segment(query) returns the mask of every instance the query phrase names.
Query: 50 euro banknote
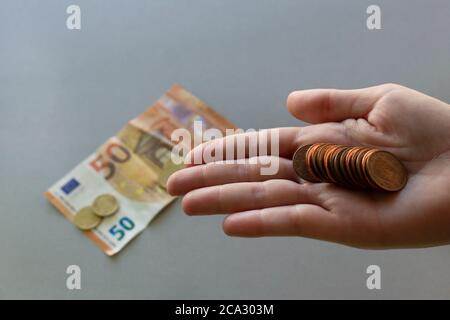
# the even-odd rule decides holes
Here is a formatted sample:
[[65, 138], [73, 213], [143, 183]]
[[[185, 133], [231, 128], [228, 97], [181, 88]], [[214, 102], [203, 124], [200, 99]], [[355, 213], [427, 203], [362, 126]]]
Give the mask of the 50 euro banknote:
[[190, 132], [191, 141], [181, 141], [192, 148], [202, 140], [195, 136], [201, 134], [195, 130], [200, 122], [203, 129], [215, 128], [224, 133], [226, 129], [234, 129], [235, 126], [195, 96], [179, 85], [174, 85], [156, 102], [146, 111], [131, 121], [114, 136], [109, 139], [92, 154], [50, 188], [44, 195], [71, 223], [78, 211], [92, 203], [99, 195], [108, 194], [114, 196], [120, 204], [120, 208], [116, 215], [104, 218], [96, 228], [82, 232], [108, 255], [114, 255], [122, 249], [134, 238], [170, 203], [175, 199], [164, 190], [169, 175], [184, 166], [172, 162], [171, 153], [175, 145], [171, 138], [172, 132], [180, 127]]

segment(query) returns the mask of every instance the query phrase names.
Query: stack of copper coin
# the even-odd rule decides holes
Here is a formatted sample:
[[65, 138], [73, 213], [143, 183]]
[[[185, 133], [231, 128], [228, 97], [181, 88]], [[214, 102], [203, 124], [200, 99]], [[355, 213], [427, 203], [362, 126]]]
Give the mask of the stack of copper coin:
[[399, 191], [404, 187], [407, 181], [407, 171], [401, 162], [391, 153], [373, 148], [361, 147], [352, 147], [340, 145], [323, 143], [310, 144], [298, 148], [293, 157], [293, 163], [294, 169], [298, 176], [305, 180], [312, 182], [327, 182], [337, 184], [345, 187], [361, 189], [368, 189], [380, 191]]

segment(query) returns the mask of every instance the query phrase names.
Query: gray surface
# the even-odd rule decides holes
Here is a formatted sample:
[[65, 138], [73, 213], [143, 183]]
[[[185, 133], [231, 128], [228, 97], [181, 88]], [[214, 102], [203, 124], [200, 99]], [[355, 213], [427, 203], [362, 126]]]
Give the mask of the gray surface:
[[[0, 298], [365, 298], [450, 298], [450, 247], [419, 250], [364, 251], [301, 238], [235, 239], [226, 237], [221, 230], [221, 217], [189, 218], [182, 214], [179, 201], [169, 208], [116, 258], [108, 258], [66, 221], [42, 196], [43, 192], [131, 118], [140, 113], [174, 82], [180, 82], [242, 128], [261, 128], [301, 124], [289, 116], [284, 106], [286, 96], [292, 89], [320, 87], [358, 87], [396, 81], [450, 102], [450, 44], [448, 40], [450, 7], [449, 1], [376, 1], [382, 6], [383, 30], [371, 32], [365, 28], [366, 8], [372, 1], [205, 0], [199, 1], [78, 1], [82, 9], [82, 31], [68, 31], [65, 26], [67, 1], [7, 1], [0, 2], [0, 236]], [[77, 263], [82, 269], [82, 291], [66, 290], [66, 266]], [[377, 263], [382, 269], [382, 291], [366, 290], [366, 266]]]

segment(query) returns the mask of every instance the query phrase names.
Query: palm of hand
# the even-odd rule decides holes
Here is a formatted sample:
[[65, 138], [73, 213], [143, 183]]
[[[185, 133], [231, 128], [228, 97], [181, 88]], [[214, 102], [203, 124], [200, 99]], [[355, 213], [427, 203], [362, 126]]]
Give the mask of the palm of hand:
[[[213, 171], [221, 166], [202, 166], [191, 168], [174, 176], [169, 183], [169, 189], [176, 190], [178, 185], [185, 184], [178, 193], [190, 192], [184, 200], [185, 210], [193, 214], [202, 213], [227, 213], [236, 212], [225, 219], [224, 228], [227, 233], [242, 236], [297, 235], [337, 242], [358, 247], [374, 248], [431, 246], [450, 242], [450, 107], [444, 103], [409, 89], [395, 85], [383, 85], [378, 87], [347, 91], [313, 90], [291, 94], [288, 100], [288, 108], [297, 118], [316, 124], [301, 128], [283, 128], [280, 143], [285, 146], [280, 155], [290, 159], [295, 148], [306, 143], [322, 142], [371, 146], [390, 151], [403, 161], [409, 173], [409, 180], [405, 188], [397, 193], [383, 193], [349, 190], [329, 184], [300, 184], [293, 182], [292, 173], [286, 168], [272, 180], [264, 182], [267, 178], [255, 176], [255, 171], [246, 167], [224, 178], [215, 178]], [[201, 185], [185, 185], [189, 175], [199, 174], [193, 170], [201, 170], [205, 177]], [[240, 204], [232, 201], [238, 201], [250, 198], [250, 204]], [[281, 168], [292, 165], [283, 160]]]
[[401, 159], [409, 172], [409, 182], [401, 192], [393, 193], [359, 192], [341, 189], [332, 186], [322, 194], [324, 206], [332, 212], [342, 216], [351, 226], [341, 235], [343, 243], [356, 246], [381, 248], [392, 247], [428, 246], [450, 242], [450, 137], [448, 124], [439, 125], [445, 118], [439, 118], [441, 106], [430, 105], [431, 99], [418, 94], [407, 89], [394, 87], [379, 98], [372, 107], [367, 119], [348, 119], [341, 122], [346, 129], [351, 145], [367, 145], [390, 151]]

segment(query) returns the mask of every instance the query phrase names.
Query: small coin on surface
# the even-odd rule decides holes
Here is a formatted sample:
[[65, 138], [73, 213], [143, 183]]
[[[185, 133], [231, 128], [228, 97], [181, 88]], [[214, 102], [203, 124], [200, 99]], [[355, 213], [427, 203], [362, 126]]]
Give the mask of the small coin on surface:
[[112, 195], [108, 194], [104, 194], [97, 197], [94, 202], [92, 206], [92, 209], [95, 214], [100, 217], [107, 217], [112, 215], [116, 213], [119, 209], [119, 204], [117, 199]]
[[75, 216], [73, 222], [78, 228], [84, 231], [90, 230], [93, 229], [99, 225], [102, 220], [102, 218], [98, 216], [93, 212], [92, 207], [85, 207], [81, 209], [80, 209]]

